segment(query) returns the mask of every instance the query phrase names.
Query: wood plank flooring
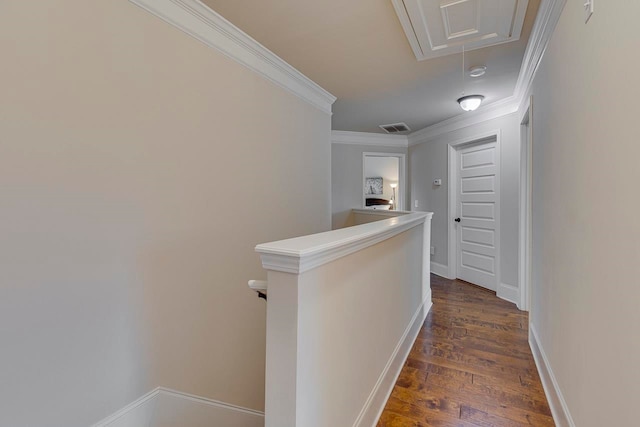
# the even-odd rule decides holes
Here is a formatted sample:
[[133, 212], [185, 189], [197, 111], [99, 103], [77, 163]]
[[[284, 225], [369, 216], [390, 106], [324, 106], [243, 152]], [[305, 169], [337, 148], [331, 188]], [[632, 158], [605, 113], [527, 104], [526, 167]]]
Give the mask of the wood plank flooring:
[[528, 314], [518, 310], [515, 305], [497, 298], [494, 293], [461, 281], [453, 281], [431, 275], [433, 306], [419, 334], [377, 425], [378, 427], [433, 426], [553, 426], [554, 422], [528, 344]]

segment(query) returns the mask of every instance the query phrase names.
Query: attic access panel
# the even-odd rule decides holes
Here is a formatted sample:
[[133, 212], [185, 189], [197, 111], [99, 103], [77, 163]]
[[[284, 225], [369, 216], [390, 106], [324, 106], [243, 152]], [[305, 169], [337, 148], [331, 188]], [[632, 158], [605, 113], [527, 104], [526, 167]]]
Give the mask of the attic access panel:
[[529, 0], [392, 0], [395, 9], [412, 49], [418, 61], [461, 52], [463, 44], [466, 51], [516, 41], [520, 38]]

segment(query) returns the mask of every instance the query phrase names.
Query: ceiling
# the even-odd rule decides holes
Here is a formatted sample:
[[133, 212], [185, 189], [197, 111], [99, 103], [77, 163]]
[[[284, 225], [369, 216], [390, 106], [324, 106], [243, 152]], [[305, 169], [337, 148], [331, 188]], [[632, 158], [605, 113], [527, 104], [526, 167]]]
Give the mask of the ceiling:
[[[338, 130], [384, 133], [377, 125], [403, 122], [415, 131], [463, 113], [455, 100], [463, 93], [462, 72], [462, 55], [458, 53], [418, 61], [403, 29], [391, 0], [201, 0], [207, 5], [338, 98], [333, 107], [332, 128]], [[477, 79], [465, 78], [464, 89], [465, 94], [478, 93], [485, 95], [485, 105], [513, 95], [527, 42], [541, 0], [529, 0], [520, 39], [513, 42], [481, 48], [466, 53], [466, 66], [487, 65], [486, 75]]]

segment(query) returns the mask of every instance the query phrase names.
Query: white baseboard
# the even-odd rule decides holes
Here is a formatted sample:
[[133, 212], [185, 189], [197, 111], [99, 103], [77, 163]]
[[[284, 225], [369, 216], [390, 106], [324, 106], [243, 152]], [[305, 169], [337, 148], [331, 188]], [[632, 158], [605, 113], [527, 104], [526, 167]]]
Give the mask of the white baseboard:
[[499, 283], [497, 290], [496, 295], [500, 298], [518, 305], [520, 300], [520, 295], [519, 288], [509, 285], [503, 283]]
[[156, 419], [153, 427], [173, 427], [177, 426], [184, 427], [217, 426], [232, 427], [264, 427], [264, 413], [214, 400], [160, 387], [156, 412]]
[[449, 279], [450, 277], [449, 278], [448, 266], [437, 263], [432, 261], [430, 264], [431, 268], [431, 273], [432, 273], [441, 277]]
[[228, 427], [264, 427], [264, 413], [214, 400], [177, 391], [162, 387], [158, 387], [110, 416], [92, 426], [97, 427], [197, 427], [205, 425], [218, 425]]
[[548, 360], [533, 326], [529, 324], [529, 342], [536, 366], [540, 375], [543, 387], [555, 422], [558, 427], [576, 427], [573, 421], [568, 408]]
[[412, 347], [427, 315], [432, 305], [430, 290], [428, 297], [423, 301], [410, 322], [385, 367], [359, 415], [353, 425], [353, 427], [374, 427], [380, 417]]
[[138, 399], [97, 423], [92, 425], [92, 427], [151, 427], [153, 422], [157, 402], [157, 398], [160, 391], [158, 387]]

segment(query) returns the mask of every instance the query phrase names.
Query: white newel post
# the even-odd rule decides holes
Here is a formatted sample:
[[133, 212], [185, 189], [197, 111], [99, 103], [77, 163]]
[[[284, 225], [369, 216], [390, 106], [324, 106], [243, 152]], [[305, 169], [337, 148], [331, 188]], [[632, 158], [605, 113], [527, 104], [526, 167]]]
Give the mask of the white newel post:
[[267, 309], [266, 364], [265, 417], [265, 427], [272, 426], [296, 426], [296, 395], [298, 340], [298, 274], [280, 272], [276, 271], [268, 271], [269, 291]]
[[370, 426], [381, 409], [399, 370], [431, 305], [430, 293], [430, 233], [431, 213], [409, 213], [404, 216], [314, 235], [259, 245], [256, 249], [268, 274], [265, 427], [320, 427], [328, 425]]

